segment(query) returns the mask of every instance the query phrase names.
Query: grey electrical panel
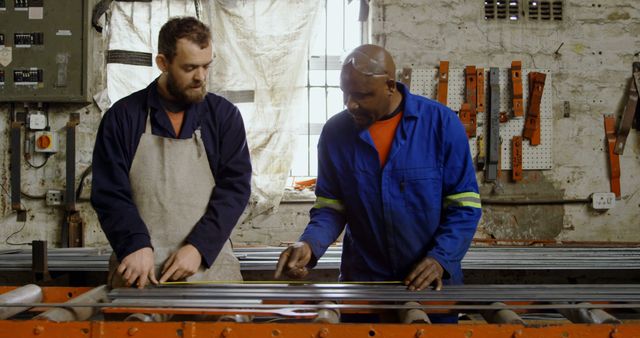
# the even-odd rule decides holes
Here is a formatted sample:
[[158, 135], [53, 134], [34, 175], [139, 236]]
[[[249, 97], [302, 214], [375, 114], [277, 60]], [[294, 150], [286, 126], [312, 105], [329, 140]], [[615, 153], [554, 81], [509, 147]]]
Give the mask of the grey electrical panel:
[[89, 0], [0, 0], [0, 102], [89, 102], [88, 79], [90, 16]]

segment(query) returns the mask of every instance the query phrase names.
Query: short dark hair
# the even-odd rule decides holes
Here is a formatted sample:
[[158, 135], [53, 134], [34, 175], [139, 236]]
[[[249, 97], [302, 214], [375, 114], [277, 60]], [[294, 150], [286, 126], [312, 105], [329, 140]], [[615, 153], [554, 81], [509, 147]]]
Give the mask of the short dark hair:
[[200, 48], [207, 48], [211, 42], [211, 31], [204, 23], [193, 17], [175, 17], [166, 22], [160, 29], [158, 40], [158, 53], [164, 55], [170, 63], [176, 55], [176, 44], [178, 40], [184, 38], [199, 45]]

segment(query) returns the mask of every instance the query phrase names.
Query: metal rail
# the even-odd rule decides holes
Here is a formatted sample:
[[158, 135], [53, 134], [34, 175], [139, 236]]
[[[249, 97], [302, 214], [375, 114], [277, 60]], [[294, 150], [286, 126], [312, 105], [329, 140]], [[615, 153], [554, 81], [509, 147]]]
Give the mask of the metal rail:
[[[462, 267], [466, 270], [624, 270], [640, 269], [640, 248], [636, 247], [562, 247], [472, 247], [462, 261]], [[109, 258], [111, 254], [111, 249], [83, 248], [69, 248], [65, 249], [48, 249], [48, 265], [50, 271], [107, 271]], [[240, 261], [242, 270], [273, 270], [283, 247], [262, 247], [260, 248], [237, 248], [233, 250]], [[0, 250], [0, 271], [31, 271], [31, 251], [18, 249], [16, 250]], [[326, 253], [319, 261], [315, 269], [339, 269], [341, 257], [341, 246], [328, 248]]]
[[233, 302], [254, 300], [271, 301], [278, 300], [301, 301], [376, 301], [399, 302], [511, 302], [517, 301], [558, 303], [565, 302], [640, 302], [640, 285], [635, 284], [623, 285], [461, 285], [447, 286], [442, 290], [437, 292], [432, 290], [410, 291], [404, 286], [378, 285], [324, 285], [318, 284], [303, 286], [291, 286], [275, 284], [259, 285], [247, 285], [229, 284], [227, 285], [218, 285], [182, 287], [160, 287], [141, 290], [133, 289], [114, 289], [109, 294], [109, 298], [113, 301], [133, 302], [158, 300], [183, 301], [202, 303], [230, 300]]

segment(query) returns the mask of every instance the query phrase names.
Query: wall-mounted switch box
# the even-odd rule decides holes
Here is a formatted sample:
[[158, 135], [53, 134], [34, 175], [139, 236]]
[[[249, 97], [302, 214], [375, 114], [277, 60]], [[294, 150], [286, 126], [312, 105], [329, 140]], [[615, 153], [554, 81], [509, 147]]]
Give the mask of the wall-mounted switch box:
[[41, 112], [37, 111], [39, 112], [34, 112], [29, 114], [28, 119], [28, 125], [29, 129], [34, 130], [42, 130], [46, 128], [47, 124], [47, 119], [45, 115]]
[[57, 136], [54, 132], [48, 131], [40, 131], [35, 133], [35, 139], [34, 144], [35, 152], [46, 153], [56, 153], [58, 150], [58, 141]]

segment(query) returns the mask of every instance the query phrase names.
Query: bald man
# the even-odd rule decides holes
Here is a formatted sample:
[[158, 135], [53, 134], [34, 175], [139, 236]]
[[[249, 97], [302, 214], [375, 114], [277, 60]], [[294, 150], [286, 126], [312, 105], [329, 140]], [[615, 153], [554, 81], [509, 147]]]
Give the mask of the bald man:
[[481, 215], [480, 197], [465, 129], [453, 111], [435, 101], [411, 94], [405, 86], [395, 81], [395, 64], [390, 54], [380, 46], [364, 45], [352, 51], [342, 64], [341, 83], [346, 110], [330, 118], [323, 128], [318, 145], [318, 175], [315, 204], [310, 213], [311, 219], [299, 241], [282, 252], [276, 271], [276, 279], [284, 273], [291, 278], [303, 278], [346, 227], [343, 248], [340, 281], [403, 281], [410, 290], [421, 290], [431, 285], [440, 290], [443, 284], [462, 284], [461, 260], [467, 251]]

